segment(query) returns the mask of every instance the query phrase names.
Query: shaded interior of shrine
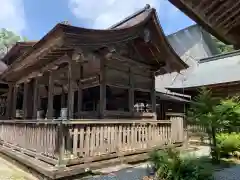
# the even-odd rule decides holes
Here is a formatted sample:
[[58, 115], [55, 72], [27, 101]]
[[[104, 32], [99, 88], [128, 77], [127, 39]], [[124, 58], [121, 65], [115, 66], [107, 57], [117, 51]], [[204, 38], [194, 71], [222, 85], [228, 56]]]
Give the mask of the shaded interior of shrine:
[[[97, 118], [99, 109], [100, 91], [100, 86], [96, 86], [84, 89], [83, 88], [82, 94], [83, 98], [81, 103], [82, 103], [81, 111], [86, 113], [84, 115], [78, 116], [78, 92], [77, 89], [74, 93], [74, 109], [73, 114], [74, 114], [73, 118], [77, 119], [78, 118]], [[129, 103], [129, 94], [128, 89], [106, 86], [106, 110], [112, 111], [116, 111], [129, 112], [128, 101]], [[66, 117], [67, 104], [68, 99], [68, 94], [64, 92], [62, 87], [62, 94], [57, 94], [53, 96], [53, 118], [56, 119]], [[150, 93], [144, 92], [136, 91], [134, 95], [134, 111], [137, 112], [146, 112], [144, 113], [152, 112], [151, 98]], [[18, 91], [17, 95], [16, 114], [16, 119], [23, 119], [24, 85], [20, 85]], [[38, 106], [38, 112], [40, 113], [37, 117], [42, 119], [46, 118], [48, 106], [48, 98], [43, 96], [39, 99]], [[45, 86], [43, 89], [45, 88], [46, 94], [48, 90], [48, 86]], [[27, 118], [32, 119], [30, 114]], [[89, 115], [87, 112], [90, 112]]]

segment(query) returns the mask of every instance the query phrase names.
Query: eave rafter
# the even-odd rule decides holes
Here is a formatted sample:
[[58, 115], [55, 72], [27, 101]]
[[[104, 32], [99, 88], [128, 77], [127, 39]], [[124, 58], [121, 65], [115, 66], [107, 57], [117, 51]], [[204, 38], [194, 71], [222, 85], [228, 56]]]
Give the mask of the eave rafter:
[[67, 63], [71, 60], [69, 56], [65, 55], [60, 58], [49, 64], [38, 70], [31, 73], [18, 81], [17, 80], [17, 84], [23, 83], [25, 81], [29, 81], [33, 78], [43, 76], [44, 72], [49, 71], [57, 70], [61, 64], [66, 63]]
[[196, 22], [201, 25], [208, 31], [219, 39], [227, 44], [231, 44], [236, 46], [236, 47], [240, 45], [240, 34], [238, 33], [240, 28], [240, 0], [168, 0]]

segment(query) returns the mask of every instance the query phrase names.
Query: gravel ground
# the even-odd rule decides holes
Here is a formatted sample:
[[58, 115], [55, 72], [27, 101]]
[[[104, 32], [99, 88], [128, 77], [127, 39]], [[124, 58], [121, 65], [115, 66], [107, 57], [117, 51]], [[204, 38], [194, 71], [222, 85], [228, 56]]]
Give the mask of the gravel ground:
[[[147, 176], [149, 171], [148, 170], [148, 165], [149, 164], [145, 163], [129, 168], [129, 167], [125, 169], [119, 170], [118, 171], [119, 167], [115, 167], [110, 169], [110, 171], [108, 175], [97, 176], [93, 177], [88, 177], [81, 179], [84, 180], [142, 180], [144, 176]], [[215, 178], [215, 180], [240, 180], [240, 165], [237, 165], [237, 166], [230, 168], [225, 169], [214, 174]], [[198, 151], [193, 152], [189, 152], [188, 155], [191, 155], [199, 157], [204, 156], [208, 156], [210, 152], [210, 148], [206, 146], [202, 146]], [[107, 173], [106, 169], [105, 171], [104, 169], [105, 173]], [[115, 169], [116, 171], [113, 170]]]
[[[142, 180], [143, 177], [148, 175], [147, 166], [149, 165], [146, 163], [144, 163], [133, 167], [124, 169], [117, 171], [112, 172], [107, 174], [108, 175], [103, 175], [91, 177], [87, 177], [80, 180]], [[113, 168], [110, 169], [114, 170], [114, 168], [116, 169], [120, 168], [117, 166]]]
[[[149, 171], [148, 166], [149, 168], [149, 164], [147, 163], [142, 163], [144, 164], [135, 165], [137, 166], [125, 168], [123, 169], [119, 170], [119, 166], [109, 168], [108, 171], [105, 169], [102, 171], [101, 169], [100, 172], [108, 173], [106, 174], [108, 175], [103, 175], [91, 177], [87, 177], [82, 179], [83, 180], [142, 180], [144, 176], [147, 176]], [[199, 157], [204, 156], [208, 156], [210, 151], [209, 147], [205, 146], [201, 146], [198, 151], [186, 153], [188, 154]]]
[[237, 166], [229, 168], [227, 168], [219, 172], [216, 172], [215, 175], [215, 180], [240, 180], [240, 165], [237, 165]]

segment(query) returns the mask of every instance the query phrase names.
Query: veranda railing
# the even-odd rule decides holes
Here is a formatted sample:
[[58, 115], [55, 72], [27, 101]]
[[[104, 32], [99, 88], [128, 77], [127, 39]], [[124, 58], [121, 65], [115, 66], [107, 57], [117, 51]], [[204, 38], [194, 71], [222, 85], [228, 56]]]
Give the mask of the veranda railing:
[[125, 120], [75, 120], [63, 121], [59, 120], [55, 121], [12, 120], [0, 121], [0, 136], [2, 148], [4, 147], [18, 151], [53, 165], [67, 166], [77, 164], [119, 157], [149, 151], [156, 147], [174, 143], [183, 142], [185, 138], [184, 136], [183, 121], [182, 117], [175, 116], [169, 120], [151, 121], [137, 120], [139, 121]]

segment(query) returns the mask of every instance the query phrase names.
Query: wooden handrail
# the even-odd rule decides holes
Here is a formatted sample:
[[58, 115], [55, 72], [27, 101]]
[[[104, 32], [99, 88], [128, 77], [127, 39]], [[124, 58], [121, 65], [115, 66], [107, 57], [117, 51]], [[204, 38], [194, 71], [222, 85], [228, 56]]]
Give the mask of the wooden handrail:
[[166, 116], [175, 116], [176, 118], [176, 116], [180, 117], [184, 117], [186, 115], [183, 113], [176, 113], [170, 112], [166, 112]]
[[41, 121], [35, 120], [0, 120], [0, 124], [40, 124], [64, 124], [68, 125], [81, 124], [170, 124], [171, 122], [171, 120], [137, 120], [119, 119], [111, 119], [107, 120], [95, 119], [87, 119], [81, 120], [83, 119], [79, 119], [61, 120], [57, 119], [55, 120], [39, 120]]

